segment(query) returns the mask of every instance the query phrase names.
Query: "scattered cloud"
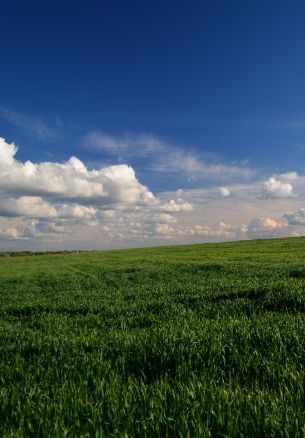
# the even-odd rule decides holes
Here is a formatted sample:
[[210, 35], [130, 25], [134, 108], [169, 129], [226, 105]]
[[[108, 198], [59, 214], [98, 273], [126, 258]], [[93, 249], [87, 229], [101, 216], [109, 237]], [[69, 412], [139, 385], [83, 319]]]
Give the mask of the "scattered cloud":
[[191, 237], [196, 240], [203, 237], [209, 241], [218, 240], [236, 240], [287, 236], [296, 234], [294, 232], [289, 230], [285, 221], [277, 221], [271, 218], [254, 218], [248, 225], [244, 224], [237, 225], [233, 225], [221, 222], [213, 225], [200, 225], [198, 224], [194, 226], [178, 226], [166, 224], [157, 224], [155, 227], [155, 232], [164, 236], [168, 240], [181, 240], [182, 237]]
[[98, 204], [128, 203], [152, 203], [156, 202], [152, 193], [144, 186], [139, 183], [132, 168], [126, 165], [109, 166], [96, 170], [88, 170], [84, 164], [74, 156], [64, 163], [46, 162], [35, 164], [30, 161], [22, 163], [15, 159], [17, 148], [13, 143], [9, 144], [0, 138], [0, 193], [22, 196], [39, 197], [53, 197], [59, 199], [73, 200], [77, 201], [89, 199]]
[[253, 238], [274, 237], [281, 236], [284, 229], [284, 236], [286, 232], [287, 234], [286, 223], [282, 221], [278, 221], [274, 219], [268, 217], [266, 218], [256, 218], [251, 221], [248, 226], [248, 234], [249, 238]]
[[6, 229], [0, 229], [0, 241], [3, 240], [5, 241], [8, 240], [22, 239], [22, 236], [17, 228], [8, 228]]
[[291, 225], [305, 225], [305, 209], [303, 208], [302, 208], [297, 211], [292, 213], [288, 213], [284, 215], [284, 217], [288, 222]]
[[[264, 180], [247, 181], [194, 189], [183, 189], [155, 194], [139, 181], [132, 166], [127, 164], [119, 164], [90, 169], [75, 156], [64, 162], [46, 162], [36, 163], [18, 160], [18, 147], [0, 137], [0, 248], [24, 248], [41, 249], [76, 248], [89, 249], [170, 243], [205, 242], [299, 235], [305, 235], [305, 176], [292, 171], [273, 176]], [[155, 145], [161, 150], [163, 146]]]
[[219, 190], [220, 194], [224, 197], [229, 197], [231, 193], [229, 189], [226, 187], [220, 187]]
[[0, 109], [0, 118], [13, 126], [21, 129], [25, 131], [29, 136], [31, 138], [38, 140], [51, 140], [57, 138], [59, 133], [58, 128], [58, 118], [56, 118], [56, 122], [57, 128], [49, 127], [41, 118], [30, 117], [25, 115], [21, 113], [1, 106]]
[[20, 162], [16, 157], [18, 149], [14, 142], [10, 144], [0, 137], [0, 217], [19, 219], [19, 224], [14, 228], [4, 228], [0, 233], [0, 240], [15, 239], [19, 240], [30, 239], [75, 238], [75, 234], [83, 231], [82, 227], [98, 229], [98, 238], [102, 241], [106, 235], [109, 239], [126, 238], [133, 235], [144, 236], [150, 235], [152, 230], [156, 223], [176, 223], [177, 219], [173, 215], [183, 212], [188, 212], [192, 210], [192, 204], [177, 196], [164, 202], [156, 196], [145, 186], [139, 182], [132, 167], [124, 164], [110, 166], [89, 170], [82, 161], [74, 157], [63, 163], [50, 162], [34, 163], [30, 161]]
[[253, 177], [256, 172], [242, 165], [226, 164], [218, 162], [208, 162], [195, 152], [186, 151], [182, 148], [150, 134], [139, 134], [137, 135], [128, 133], [123, 136], [119, 137], [110, 136], [100, 131], [95, 131], [88, 134], [84, 140], [84, 144], [88, 147], [117, 158], [119, 160], [129, 160], [135, 157], [149, 157], [150, 169], [152, 171], [162, 173], [169, 173], [183, 175], [189, 180], [197, 181], [202, 180], [223, 180], [248, 179]]
[[294, 191], [293, 185], [289, 182], [280, 180], [273, 176], [264, 182], [263, 187], [263, 196], [266, 198], [286, 198], [293, 197], [294, 195], [293, 189]]
[[94, 131], [86, 135], [84, 142], [86, 146], [96, 150], [120, 157], [121, 158], [126, 159], [132, 157], [140, 157], [152, 154], [161, 153], [168, 149], [171, 146], [164, 141], [153, 135], [149, 134], [140, 134], [136, 135], [128, 133], [121, 137], [110, 136], [101, 131]]
[[296, 172], [294, 171], [289, 171], [291, 172], [286, 172], [279, 175], [279, 177], [282, 181], [295, 182], [300, 179], [300, 175]]
[[39, 197], [23, 196], [19, 198], [15, 198], [5, 197], [0, 198], [0, 215], [8, 217], [21, 217], [25, 216], [30, 217], [56, 217], [56, 209], [50, 204]]
[[157, 234], [166, 235], [178, 234], [179, 230], [178, 228], [175, 228], [167, 223], [163, 224], [157, 224], [155, 227], [155, 231]]
[[175, 200], [171, 200], [168, 202], [164, 203], [162, 207], [161, 207], [164, 211], [171, 212], [189, 212], [193, 210], [193, 205], [189, 202], [182, 200], [184, 199], [179, 198]]

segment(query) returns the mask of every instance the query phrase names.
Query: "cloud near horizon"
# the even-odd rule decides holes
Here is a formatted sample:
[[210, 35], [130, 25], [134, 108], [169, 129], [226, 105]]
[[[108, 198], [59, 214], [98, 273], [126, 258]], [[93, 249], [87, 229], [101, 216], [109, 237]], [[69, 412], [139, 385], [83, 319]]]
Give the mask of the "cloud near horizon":
[[146, 187], [139, 182], [132, 167], [124, 164], [103, 167], [98, 169], [88, 170], [84, 163], [74, 156], [64, 163], [49, 162], [35, 163], [27, 160], [24, 164], [16, 159], [18, 149], [14, 142], [10, 144], [0, 137], [0, 218], [20, 218], [24, 223], [17, 228], [0, 229], [0, 240], [15, 239], [48, 238], [59, 235], [68, 235], [75, 232], [78, 226], [94, 227], [102, 225], [101, 231], [108, 234], [112, 237], [122, 234], [118, 229], [125, 228], [124, 232], [128, 234], [133, 229], [137, 230], [142, 229], [156, 222], [172, 222], [177, 220], [170, 214], [192, 211], [192, 203], [183, 201], [180, 197], [163, 202]]
[[18, 150], [17, 146], [0, 138], [0, 249], [62, 249], [73, 248], [84, 249], [121, 247], [170, 243], [204, 242], [297, 235], [305, 234], [305, 189], [305, 177], [294, 172], [289, 172], [273, 176], [262, 181], [246, 182], [188, 190], [180, 189], [174, 192], [154, 194], [138, 180], [134, 168], [126, 163], [90, 169], [75, 156], [64, 162], [48, 162], [34, 163], [30, 161], [21, 162], [16, 157]]
[[268, 179], [268, 180], [264, 182], [263, 189], [263, 195], [267, 198], [280, 198], [278, 199], [293, 197], [294, 195], [293, 186], [290, 182], [286, 181], [283, 181], [273, 176]]

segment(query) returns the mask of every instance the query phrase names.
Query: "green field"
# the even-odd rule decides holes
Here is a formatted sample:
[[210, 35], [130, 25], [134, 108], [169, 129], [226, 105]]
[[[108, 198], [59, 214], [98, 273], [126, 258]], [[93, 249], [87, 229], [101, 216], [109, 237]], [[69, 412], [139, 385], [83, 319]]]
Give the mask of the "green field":
[[11, 257], [0, 257], [0, 288], [1, 292], [0, 321], [1, 340], [0, 437], [72, 437], [221, 436], [265, 436], [286, 437], [305, 436], [305, 238], [281, 239], [101, 252]]

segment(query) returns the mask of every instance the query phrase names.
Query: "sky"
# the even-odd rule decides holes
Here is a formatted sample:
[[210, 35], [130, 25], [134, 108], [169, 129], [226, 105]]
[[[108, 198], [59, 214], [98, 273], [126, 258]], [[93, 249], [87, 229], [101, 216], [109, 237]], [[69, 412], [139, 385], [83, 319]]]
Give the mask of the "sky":
[[27, 1], [5, 0], [1, 2], [0, 55], [0, 251], [127, 248], [154, 245], [207, 242], [305, 235], [305, 3], [297, 0], [230, 0], [156, 0], [152, 1], [122, 0]]

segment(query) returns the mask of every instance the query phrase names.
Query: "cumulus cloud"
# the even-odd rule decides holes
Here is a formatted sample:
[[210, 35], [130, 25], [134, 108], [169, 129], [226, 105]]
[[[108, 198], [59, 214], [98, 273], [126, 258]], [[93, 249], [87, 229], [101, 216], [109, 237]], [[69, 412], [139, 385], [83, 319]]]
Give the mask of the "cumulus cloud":
[[0, 216], [15, 217], [21, 216], [34, 217], [56, 217], [57, 213], [56, 209], [49, 203], [45, 201], [40, 197], [24, 196], [18, 198], [8, 198], [6, 197], [0, 198]]
[[224, 197], [229, 197], [231, 193], [229, 189], [226, 187], [220, 187], [219, 190], [220, 194]]
[[[130, 165], [122, 164], [90, 169], [75, 156], [64, 162], [46, 162], [36, 163], [18, 160], [18, 147], [0, 138], [0, 249], [24, 244], [23, 248], [37, 249], [40, 244], [42, 249], [77, 247], [86, 249], [146, 245], [168, 241], [172, 243], [203, 242], [297, 235], [305, 234], [305, 193], [304, 189], [305, 177], [294, 172], [288, 172], [270, 177], [267, 181], [258, 180], [250, 182], [226, 183], [222, 186], [219, 182], [201, 187], [154, 194], [138, 180], [134, 170]], [[141, 138], [146, 141], [145, 155], [158, 150], [163, 160], [170, 159], [171, 152], [177, 157], [185, 157], [185, 151], [168, 149], [168, 145]], [[186, 164], [190, 174], [200, 173], [204, 162], [190, 159]], [[108, 149], [129, 150], [129, 142], [124, 145], [113, 144], [108, 140]], [[228, 171], [218, 166], [215, 174]]]
[[249, 238], [281, 237], [290, 234], [285, 221], [278, 221], [272, 218], [267, 217], [265, 218], [256, 218], [251, 221], [248, 226], [248, 234]]
[[193, 205], [190, 203], [180, 198], [176, 199], [178, 200], [170, 200], [170, 201], [163, 204], [161, 208], [163, 210], [169, 212], [189, 212], [193, 210]]
[[222, 238], [231, 239], [243, 238], [247, 230], [247, 226], [243, 224], [238, 226], [234, 226], [221, 222], [211, 226], [203, 226], [197, 225], [195, 226], [196, 234], [201, 236], [214, 237]]
[[300, 175], [296, 172], [294, 171], [291, 171], [287, 172], [280, 174], [280, 177], [282, 181], [295, 182], [300, 179]]
[[190, 226], [177, 226], [166, 224], [156, 224], [155, 231], [157, 234], [166, 235], [171, 239], [175, 236], [179, 241], [179, 238], [184, 237], [191, 236], [195, 237], [229, 239], [234, 240], [238, 238], [244, 238], [248, 230], [247, 226], [243, 224], [237, 226], [233, 226], [222, 222], [217, 224], [209, 225], [200, 225], [198, 224], [192, 227]]
[[0, 230], [0, 240], [9, 240], [22, 239], [22, 236], [20, 232], [17, 228], [9, 228]]
[[164, 224], [157, 224], [155, 227], [155, 231], [157, 234], [166, 235], [172, 234], [176, 234], [178, 233], [178, 229], [166, 223]]
[[298, 211], [291, 213], [286, 213], [284, 216], [284, 217], [288, 222], [291, 225], [305, 225], [305, 209], [299, 209]]
[[181, 197], [163, 201], [156, 196], [145, 186], [139, 182], [132, 167], [124, 164], [110, 166], [89, 170], [82, 161], [74, 157], [63, 163], [50, 162], [34, 163], [30, 161], [20, 162], [16, 157], [18, 149], [14, 143], [10, 144], [0, 137], [0, 218], [19, 218], [24, 222], [13, 228], [3, 229], [0, 234], [0, 240], [17, 239], [38, 239], [72, 235], [77, 232], [81, 233], [80, 226], [91, 227], [97, 227], [100, 234], [97, 238], [103, 239], [107, 236], [114, 239], [119, 238], [126, 238], [130, 235], [134, 234], [146, 236], [150, 234], [153, 223], [176, 223], [176, 219], [172, 214], [191, 211], [193, 207], [191, 203], [184, 201]]
[[271, 218], [254, 218], [250, 223], [248, 227], [248, 229], [252, 232], [260, 231], [265, 230], [270, 230], [281, 227], [284, 224]]
[[[293, 186], [290, 182], [284, 180], [284, 181], [280, 180], [273, 176], [264, 182], [263, 187], [263, 194], [265, 198], [285, 198], [294, 197]], [[293, 180], [294, 175], [290, 174], [286, 174], [286, 179], [291, 180]]]
[[95, 218], [98, 214], [98, 209], [93, 207], [89, 206], [70, 204], [62, 204], [56, 208], [56, 212], [58, 217], [65, 218], [89, 219]]
[[171, 225], [167, 223], [161, 224], [156, 224], [155, 229], [156, 234], [164, 235], [167, 240], [174, 240], [178, 241], [186, 237], [192, 237], [194, 241], [202, 241], [225, 240], [253, 239], [257, 238], [276, 237], [280, 237], [292, 235], [297, 235], [293, 231], [288, 228], [286, 220], [278, 221], [272, 218], [264, 217], [266, 218], [253, 218], [248, 225], [244, 224], [237, 225], [233, 225], [221, 222], [211, 225], [202, 225], [198, 224], [194, 226]]
[[55, 197], [61, 199], [94, 199], [97, 204], [125, 203], [154, 203], [154, 196], [146, 187], [139, 183], [132, 167], [125, 165], [117, 165], [89, 171], [84, 164], [74, 156], [64, 163], [46, 162], [35, 164], [30, 161], [22, 163], [15, 159], [17, 148], [14, 144], [7, 144], [4, 139], [0, 137], [0, 193], [13, 193], [21, 196], [44, 197]]

